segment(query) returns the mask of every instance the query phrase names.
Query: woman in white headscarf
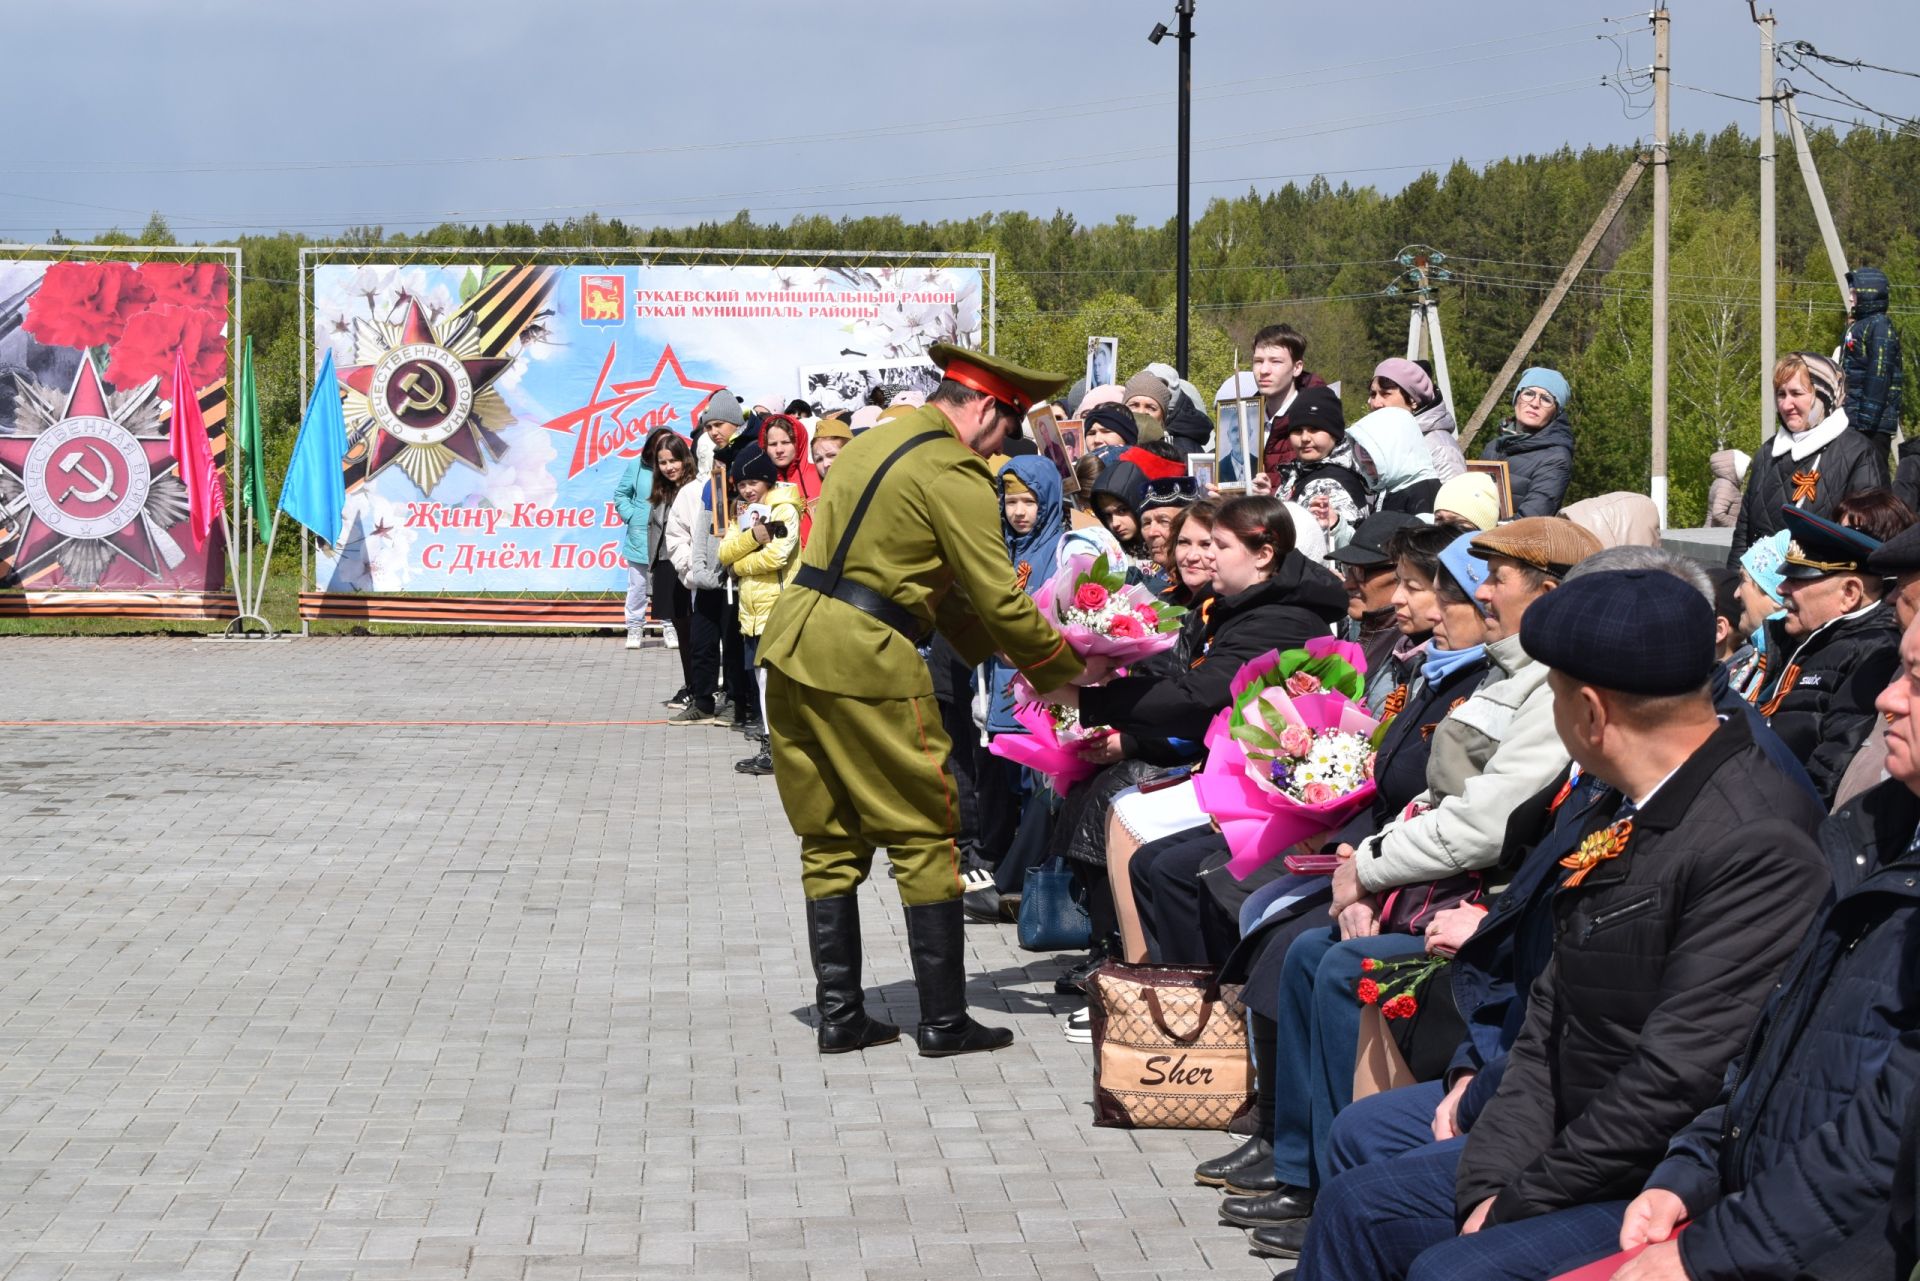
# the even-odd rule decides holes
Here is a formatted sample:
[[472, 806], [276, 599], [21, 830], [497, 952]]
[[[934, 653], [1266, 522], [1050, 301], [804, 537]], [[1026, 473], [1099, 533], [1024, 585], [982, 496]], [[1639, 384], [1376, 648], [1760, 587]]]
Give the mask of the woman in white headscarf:
[[[1355, 463], [1370, 492], [1369, 514], [1388, 510], [1413, 515], [1430, 515], [1441, 483], [1419, 425], [1412, 413], [1396, 406], [1374, 410], [1349, 427], [1346, 436], [1353, 449]], [[1333, 550], [1343, 546], [1353, 537], [1353, 528], [1340, 518], [1328, 528], [1328, 542]]]

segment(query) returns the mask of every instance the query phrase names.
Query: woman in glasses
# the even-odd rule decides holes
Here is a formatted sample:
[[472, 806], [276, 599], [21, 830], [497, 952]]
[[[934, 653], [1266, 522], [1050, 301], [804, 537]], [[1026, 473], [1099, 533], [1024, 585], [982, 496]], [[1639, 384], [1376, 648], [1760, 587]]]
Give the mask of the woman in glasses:
[[1575, 435], [1565, 412], [1571, 395], [1568, 380], [1556, 370], [1539, 367], [1527, 369], [1518, 380], [1511, 417], [1482, 453], [1481, 459], [1507, 462], [1515, 516], [1552, 516], [1559, 512], [1573, 466]]

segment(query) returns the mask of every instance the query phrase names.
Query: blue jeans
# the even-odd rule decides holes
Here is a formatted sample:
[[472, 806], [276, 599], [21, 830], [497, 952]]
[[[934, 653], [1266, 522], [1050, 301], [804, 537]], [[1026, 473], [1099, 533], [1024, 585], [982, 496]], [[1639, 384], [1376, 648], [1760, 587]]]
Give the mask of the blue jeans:
[[1279, 997], [1274, 1072], [1275, 1119], [1273, 1140], [1275, 1173], [1282, 1183], [1304, 1188], [1317, 1187], [1327, 1175], [1326, 1158], [1334, 1116], [1350, 1102], [1361, 1012], [1354, 992], [1364, 958], [1388, 959], [1422, 953], [1425, 940], [1401, 933], [1339, 941], [1331, 927], [1311, 929], [1294, 940], [1284, 959]]
[[[1446, 1086], [1439, 1082], [1417, 1084], [1380, 1093], [1351, 1104], [1337, 1116], [1331, 1128], [1326, 1165], [1329, 1179], [1358, 1166], [1403, 1155], [1435, 1144], [1431, 1128], [1433, 1115], [1446, 1092]], [[1445, 1141], [1461, 1145], [1463, 1138]]]
[[1596, 1203], [1482, 1230], [1471, 1236], [1459, 1236], [1455, 1206], [1456, 1175], [1464, 1140], [1454, 1140], [1355, 1168], [1334, 1178], [1320, 1193], [1295, 1280], [1398, 1281], [1537, 1281], [1603, 1257], [1615, 1251], [1626, 1202]]

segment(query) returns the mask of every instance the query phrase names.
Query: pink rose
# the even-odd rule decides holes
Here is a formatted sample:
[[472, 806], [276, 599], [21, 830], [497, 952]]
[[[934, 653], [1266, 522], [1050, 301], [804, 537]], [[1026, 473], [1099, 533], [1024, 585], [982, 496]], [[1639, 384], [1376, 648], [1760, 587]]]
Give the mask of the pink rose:
[[1299, 696], [1319, 692], [1323, 687], [1319, 678], [1305, 672], [1298, 672], [1287, 679], [1285, 687], [1289, 696]]
[[1147, 629], [1157, 628], [1160, 620], [1157, 610], [1149, 605], [1141, 605], [1134, 611], [1135, 615]]
[[1105, 587], [1095, 582], [1082, 582], [1076, 589], [1074, 600], [1075, 607], [1083, 610], [1094, 611], [1105, 608], [1110, 595]]
[[1304, 789], [1302, 798], [1308, 805], [1321, 805], [1336, 800], [1336, 794], [1329, 784], [1318, 782], [1308, 784]]
[[1145, 628], [1137, 618], [1130, 614], [1118, 614], [1109, 622], [1107, 632], [1113, 638], [1138, 639], [1146, 635]]
[[1279, 739], [1282, 751], [1288, 756], [1294, 758], [1304, 758], [1312, 751], [1313, 737], [1310, 731], [1301, 726], [1289, 726], [1281, 734]]

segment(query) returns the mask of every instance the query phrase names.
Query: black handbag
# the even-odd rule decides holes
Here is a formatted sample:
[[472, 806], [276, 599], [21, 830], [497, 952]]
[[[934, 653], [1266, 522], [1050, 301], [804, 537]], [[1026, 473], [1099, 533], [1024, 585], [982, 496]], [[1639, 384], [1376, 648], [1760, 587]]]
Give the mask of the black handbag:
[[1043, 952], [1069, 951], [1088, 947], [1091, 940], [1091, 922], [1079, 880], [1059, 857], [1026, 871], [1018, 918], [1018, 943], [1023, 950]]

